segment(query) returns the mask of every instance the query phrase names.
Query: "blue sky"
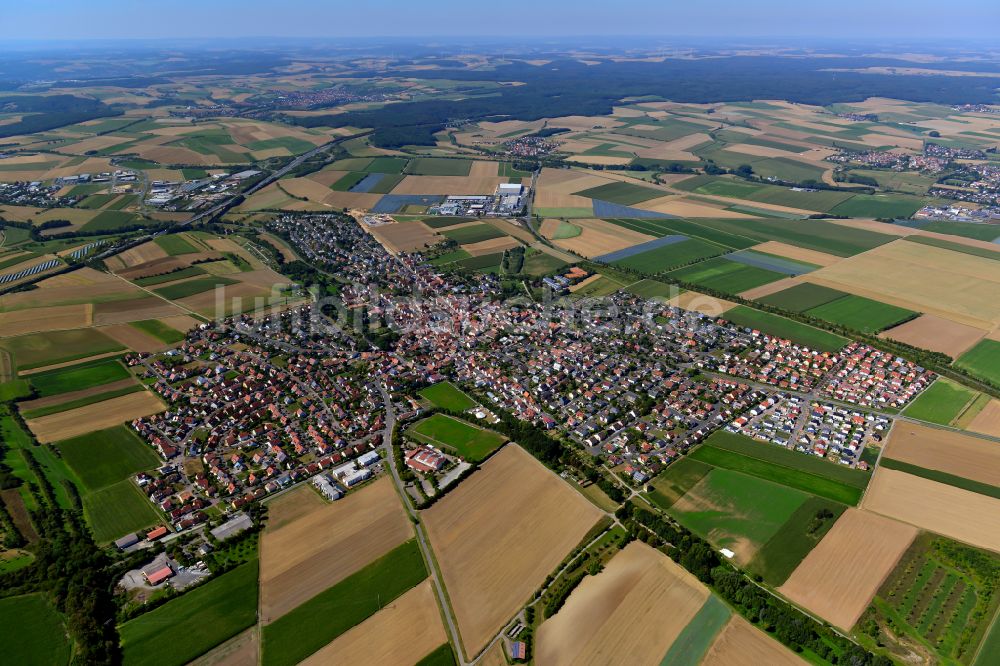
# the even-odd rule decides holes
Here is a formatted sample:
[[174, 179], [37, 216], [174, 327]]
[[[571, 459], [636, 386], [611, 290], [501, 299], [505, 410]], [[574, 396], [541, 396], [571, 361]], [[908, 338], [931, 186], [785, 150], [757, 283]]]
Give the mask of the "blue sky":
[[0, 39], [51, 39], [285, 36], [324, 37], [484, 35], [511, 36], [634, 35], [749, 37], [791, 36], [906, 39], [939, 36], [994, 37], [1000, 24], [999, 0], [828, 0], [824, 2], [801, 0], [543, 0], [519, 3], [473, 0], [0, 0]]

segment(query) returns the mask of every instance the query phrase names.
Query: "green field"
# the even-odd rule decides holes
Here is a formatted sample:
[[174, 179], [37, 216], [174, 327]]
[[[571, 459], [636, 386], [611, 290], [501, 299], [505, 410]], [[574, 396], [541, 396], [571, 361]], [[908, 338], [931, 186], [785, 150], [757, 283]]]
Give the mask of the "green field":
[[649, 499], [663, 510], [667, 510], [714, 468], [710, 465], [700, 462], [689, 457], [683, 457], [669, 465], [666, 470], [655, 478], [651, 483], [653, 490], [648, 493]]
[[453, 649], [449, 643], [445, 643], [437, 648], [417, 662], [416, 666], [456, 666], [457, 664]]
[[[438, 229], [479, 220], [477, 218], [450, 216], [436, 216], [420, 218], [418, 219], [432, 229]], [[397, 221], [402, 222], [405, 220], [398, 220]]]
[[744, 306], [738, 306], [725, 312], [723, 318], [739, 326], [760, 330], [768, 334], [786, 339], [813, 349], [824, 351], [836, 351], [847, 345], [848, 339], [836, 335], [790, 319]]
[[996, 385], [1000, 385], [1000, 341], [984, 339], [962, 355], [955, 361], [955, 365], [966, 370], [975, 376], [982, 378]]
[[498, 273], [502, 259], [504, 253], [493, 253], [488, 255], [472, 256], [458, 261], [457, 265], [470, 270], [485, 272]]
[[411, 427], [405, 432], [413, 438], [452, 450], [470, 462], [478, 462], [484, 459], [501, 445], [506, 439], [498, 433], [477, 427], [443, 414], [435, 414]]
[[802, 312], [835, 300], [847, 295], [845, 292], [807, 282], [803, 282], [781, 291], [763, 297], [756, 300], [762, 303], [793, 312]]
[[667, 192], [626, 182], [614, 182], [573, 193], [576, 195], [593, 199], [597, 199], [628, 206], [645, 201], [666, 196]]
[[683, 290], [676, 286], [650, 279], [643, 279], [625, 288], [626, 291], [635, 295], [641, 298], [650, 299], [668, 299], [683, 292]]
[[475, 407], [477, 403], [462, 391], [449, 382], [445, 381], [428, 387], [420, 391], [420, 395], [438, 407], [455, 412], [463, 412]]
[[[796, 191], [789, 188], [759, 183], [753, 183], [732, 178], [723, 178], [708, 176], [703, 176], [686, 180], [677, 184], [677, 188], [699, 194], [742, 199], [750, 201], [820, 212], [828, 212], [853, 197], [854, 193], [834, 190]], [[752, 161], [755, 170], [759, 170], [763, 164], [767, 164], [772, 174], [761, 171], [762, 175], [773, 175], [780, 178], [798, 179], [799, 173], [793, 173], [795, 166], [776, 159], [755, 161], [747, 156], [742, 156], [743, 161]], [[807, 174], [806, 178], [815, 177]]]
[[900, 634], [907, 641], [917, 641], [937, 656], [937, 663], [969, 664], [979, 649], [977, 664], [995, 664], [996, 653], [986, 652], [990, 645], [980, 646], [984, 639], [991, 642], [997, 640], [988, 629], [998, 606], [996, 580], [1000, 574], [1000, 556], [927, 533], [922, 533], [913, 543], [878, 592], [869, 611], [862, 617], [859, 628], [892, 623], [892, 634], [880, 632], [880, 636], [891, 649]]
[[173, 344], [182, 341], [185, 337], [185, 333], [177, 330], [158, 320], [153, 320], [129, 321], [129, 325], [157, 339], [166, 344]]
[[428, 573], [416, 540], [410, 540], [331, 587], [321, 592], [282, 617], [262, 628], [262, 665], [267, 666], [292, 666], [323, 647], [348, 630], [374, 614], [426, 578]]
[[879, 463], [883, 467], [899, 471], [912, 475], [998, 499], [1000, 499], [1000, 487], [962, 477], [938, 470], [926, 468], [890, 458], [884, 455]]
[[916, 317], [919, 313], [907, 309], [851, 294], [808, 310], [804, 314], [870, 334], [875, 334]]
[[710, 472], [679, 501], [674, 504], [669, 511], [684, 526], [719, 547], [726, 547], [736, 552], [738, 561], [748, 561], [756, 550], [768, 542], [808, 498], [806, 493], [761, 477], [717, 466]]
[[533, 172], [518, 170], [520, 169], [515, 168], [513, 164], [506, 162], [500, 162], [498, 165], [498, 176], [516, 179], [523, 178], [531, 178]]
[[472, 257], [468, 252], [460, 248], [441, 255], [429, 261], [430, 263], [437, 266], [444, 266], [461, 260], [468, 259]]
[[788, 277], [784, 274], [731, 261], [720, 256], [699, 263], [669, 272], [669, 276], [679, 281], [690, 283], [726, 293], [735, 294]]
[[925, 204], [925, 199], [901, 195], [881, 194], [858, 194], [829, 210], [830, 214], [864, 218], [906, 218], [910, 217]]
[[39, 593], [0, 599], [0, 645], [2, 645], [4, 662], [13, 665], [62, 665], [70, 663], [71, 647], [62, 618], [48, 600]]
[[365, 172], [349, 172], [343, 176], [331, 185], [330, 184], [330, 189], [336, 191], [348, 191], [369, 175]]
[[[189, 662], [256, 623], [258, 596], [258, 564], [256, 560], [242, 565], [195, 589], [119, 626], [125, 665], [130, 666], [180, 666]], [[175, 636], [177, 640], [165, 640], [165, 636]]]
[[197, 266], [192, 266], [180, 269], [169, 273], [132, 280], [136, 285], [146, 287], [205, 274], [204, 270]]
[[727, 604], [719, 599], [716, 595], [711, 594], [698, 612], [676, 638], [661, 661], [661, 666], [698, 666], [711, 646], [715, 638], [730, 619], [732, 612]]
[[357, 169], [373, 173], [396, 174], [401, 174], [409, 161], [405, 158], [384, 156], [373, 158], [366, 166]]
[[134, 214], [115, 210], [104, 210], [97, 215], [87, 223], [80, 227], [80, 230], [86, 232], [93, 232], [114, 230], [140, 222], [140, 218]]
[[405, 168], [405, 173], [411, 175], [446, 176], [468, 176], [471, 168], [472, 161], [463, 159], [435, 158], [429, 157], [411, 159]]
[[757, 553], [747, 568], [753, 573], [762, 576], [767, 583], [776, 587], [784, 583], [798, 565], [805, 557], [823, 538], [846, 508], [844, 505], [819, 497], [809, 497]]
[[112, 358], [107, 358], [30, 375], [29, 380], [38, 397], [46, 397], [74, 391], [83, 390], [129, 378], [131, 374], [119, 360]]
[[467, 244], [471, 244], [502, 237], [506, 235], [503, 232], [489, 224], [482, 223], [454, 229], [442, 231], [441, 234], [461, 245]]
[[756, 442], [740, 435], [718, 431], [689, 455], [696, 460], [718, 467], [737, 471], [779, 483], [791, 488], [853, 506], [857, 504], [870, 477], [868, 473], [855, 470], [805, 454], [774, 445]]
[[669, 219], [664, 220], [654, 219], [610, 219], [611, 223], [642, 233], [658, 237], [669, 235], [683, 235], [693, 239], [707, 241], [723, 247], [736, 250], [749, 248], [759, 244], [758, 240], [741, 234], [718, 230], [712, 226], [712, 222], [707, 220], [695, 221], [691, 220]]
[[646, 274], [655, 274], [702, 259], [717, 256], [725, 253], [726, 249], [714, 244], [697, 239], [689, 239], [679, 242], [659, 247], [624, 258], [612, 262], [612, 265], [630, 268]]
[[152, 469], [162, 464], [159, 456], [144, 442], [126, 426], [122, 425], [57, 442], [53, 445], [61, 452], [62, 457], [79, 478], [87, 490], [98, 490], [126, 479], [137, 472]]
[[620, 289], [625, 285], [605, 275], [601, 274], [599, 278], [572, 292], [571, 297], [579, 299], [580, 298], [601, 297], [609, 295]]
[[214, 276], [202, 278], [194, 278], [186, 281], [152, 290], [157, 294], [167, 299], [172, 300], [179, 299], [197, 294], [214, 289], [218, 286], [226, 286], [236, 284], [237, 281], [220, 276]]
[[942, 425], [949, 425], [978, 394], [969, 389], [943, 377], [939, 377], [931, 386], [922, 393], [904, 410], [903, 414], [908, 417]]
[[[991, 249], [980, 247], [975, 247], [934, 237], [912, 235], [905, 237], [905, 241], [915, 243], [937, 247], [950, 250], [961, 253], [1000, 261], [1000, 245], [996, 245], [996, 249]], [[950, 233], [937, 228], [927, 228], [932, 225], [922, 225], [921, 228], [940, 233]], [[955, 223], [948, 222], [939, 224], [951, 226]], [[989, 226], [985, 225], [977, 224], [976, 227]]]
[[117, 194], [103, 193], [105, 194], [93, 194], [85, 199], [76, 204], [77, 207], [87, 209], [99, 209], [117, 197]]
[[550, 254], [530, 248], [525, 253], [525, 257], [521, 272], [522, 274], [536, 276], [542, 276], [550, 274], [558, 270], [567, 265], [566, 261]]
[[72, 361], [102, 354], [124, 350], [123, 345], [92, 328], [37, 333], [8, 338], [0, 341], [0, 347], [10, 352], [18, 369], [25, 370]]
[[579, 236], [582, 232], [582, 228], [576, 225], [566, 221], [560, 221], [558, 226], [555, 232], [552, 236], [552, 240], [559, 240], [573, 238]]
[[150, 527], [157, 523], [162, 522], [162, 518], [149, 501], [130, 480], [126, 480], [83, 495], [84, 514], [94, 533], [95, 540], [100, 543], [106, 543], [129, 533]]
[[186, 254], [197, 253], [198, 249], [196, 248], [183, 237], [175, 234], [158, 236], [154, 241], [157, 245], [169, 255], [174, 256]]

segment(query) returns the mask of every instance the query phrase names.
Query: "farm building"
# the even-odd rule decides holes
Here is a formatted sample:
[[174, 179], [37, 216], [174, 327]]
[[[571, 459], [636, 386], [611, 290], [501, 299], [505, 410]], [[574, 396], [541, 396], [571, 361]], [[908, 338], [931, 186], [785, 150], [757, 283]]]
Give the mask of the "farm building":
[[118, 549], [123, 551], [133, 545], [139, 542], [139, 537], [134, 533], [122, 537], [115, 541], [114, 544]]
[[146, 534], [146, 539], [150, 541], [155, 541], [167, 535], [168, 531], [167, 527], [161, 525]]
[[143, 569], [143, 575], [149, 585], [156, 586], [174, 576], [175, 574], [169, 564], [156, 564], [150, 569]]

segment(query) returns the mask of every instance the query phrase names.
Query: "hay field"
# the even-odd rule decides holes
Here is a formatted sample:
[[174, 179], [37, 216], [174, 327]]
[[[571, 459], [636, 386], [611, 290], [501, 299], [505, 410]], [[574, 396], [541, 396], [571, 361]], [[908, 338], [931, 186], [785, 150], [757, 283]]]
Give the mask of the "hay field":
[[1000, 324], [1000, 299], [994, 298], [1000, 288], [1000, 263], [991, 259], [959, 253], [941, 248], [897, 240], [810, 273], [810, 281], [891, 304], [939, 316], [963, 324], [988, 329]]
[[276, 527], [269, 525], [262, 535], [260, 554], [261, 580], [260, 616], [262, 624], [270, 623], [410, 538], [412, 530], [390, 479], [386, 476], [334, 503], [324, 503]]
[[424, 249], [425, 245], [434, 245], [442, 241], [443, 237], [438, 234], [432, 229], [423, 223], [418, 221], [404, 222], [373, 227], [361, 224], [368, 231], [392, 254]]
[[863, 508], [972, 545], [1000, 552], [1000, 500], [879, 466], [863, 500]]
[[144, 390], [86, 406], [26, 421], [29, 428], [42, 443], [58, 441], [95, 431], [109, 428], [137, 418], [158, 413], [165, 410], [163, 403], [153, 394]]
[[970, 431], [994, 437], [1000, 437], [1000, 400], [995, 399], [991, 399], [987, 404], [966, 427]]
[[808, 663], [777, 641], [755, 627], [740, 616], [734, 615], [717, 637], [701, 663], [702, 666], [732, 666], [740, 664], [765, 664], [769, 666], [801, 666]]
[[850, 629], [868, 606], [879, 587], [895, 566], [919, 531], [914, 527], [877, 515], [852, 508], [848, 508], [817, 546], [809, 553], [779, 590], [786, 597], [842, 629]]
[[794, 246], [778, 241], [768, 241], [752, 247], [754, 251], [763, 252], [821, 266], [829, 266], [844, 259], [838, 256], [819, 251]]
[[598, 219], [574, 219], [573, 224], [581, 228], [581, 233], [575, 237], [552, 241], [555, 245], [589, 258], [627, 248], [637, 244], [653, 240], [654, 237]]
[[883, 454], [890, 458], [928, 469], [935, 470], [1000, 487], [1000, 443], [940, 428], [936, 428], [900, 420], [896, 422], [889, 437]]
[[586, 577], [571, 594], [562, 609], [538, 628], [534, 661], [541, 666], [632, 664], [659, 664], [677, 637], [702, 607], [709, 595], [709, 591], [689, 573], [660, 552], [636, 540], [614, 555], [600, 574]]
[[502, 449], [446, 497], [421, 514], [450, 598], [466, 654], [477, 654], [559, 563], [580, 541], [603, 513], [517, 445], [511, 444]]
[[416, 663], [448, 640], [442, 622], [431, 580], [427, 579], [410, 590], [370, 617], [340, 636], [323, 648], [301, 662], [302, 666], [321, 666], [334, 663], [349, 664], [378, 664], [388, 666], [409, 666]]
[[917, 347], [943, 353], [956, 358], [979, 342], [987, 334], [985, 330], [929, 314], [926, 314], [880, 333], [879, 337], [891, 339]]
[[0, 313], [0, 337], [10, 337], [29, 333], [80, 328], [91, 325], [93, 308], [91, 304], [74, 304], [57, 306], [18, 310]]

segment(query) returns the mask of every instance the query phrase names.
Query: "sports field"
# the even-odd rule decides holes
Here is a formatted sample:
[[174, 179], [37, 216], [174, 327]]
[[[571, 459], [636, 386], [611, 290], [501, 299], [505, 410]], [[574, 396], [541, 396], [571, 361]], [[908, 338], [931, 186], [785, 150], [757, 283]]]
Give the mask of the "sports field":
[[0, 599], [0, 643], [3, 647], [4, 660], [11, 664], [64, 665], [70, 663], [71, 647], [62, 618], [45, 597], [39, 593]]
[[724, 318], [736, 325], [760, 330], [767, 334], [789, 340], [795, 343], [814, 349], [822, 351], [836, 351], [842, 348], [847, 344], [848, 340], [832, 333], [783, 317], [744, 306], [738, 306], [729, 310], [725, 313]]
[[439, 382], [420, 391], [420, 395], [435, 405], [447, 410], [457, 412], [463, 412], [476, 406], [476, 402], [462, 391], [456, 387], [450, 382]]
[[83, 504], [84, 514], [93, 531], [95, 540], [99, 543], [106, 543], [129, 533], [152, 526], [163, 520], [161, 515], [155, 510], [150, 502], [130, 480], [127, 479], [83, 495]]
[[[254, 624], [257, 616], [257, 581], [258, 565], [255, 559], [215, 579], [119, 626], [125, 665], [130, 666], [182, 666]], [[178, 639], [164, 641], [165, 629]]]
[[87, 490], [97, 490], [119, 482], [140, 471], [153, 469], [161, 464], [161, 460], [146, 443], [125, 426], [122, 425], [54, 443], [62, 457], [79, 478]]
[[477, 462], [484, 459], [504, 442], [505, 438], [498, 433], [478, 427], [443, 414], [435, 414], [407, 429], [406, 433], [413, 438], [452, 450], [462, 457], [472, 462]]
[[263, 628], [262, 637], [262, 665], [267, 666], [291, 666], [319, 650], [339, 636], [375, 614], [426, 578], [429, 573], [415, 539], [404, 543], [331, 587], [323, 590], [295, 609]]

